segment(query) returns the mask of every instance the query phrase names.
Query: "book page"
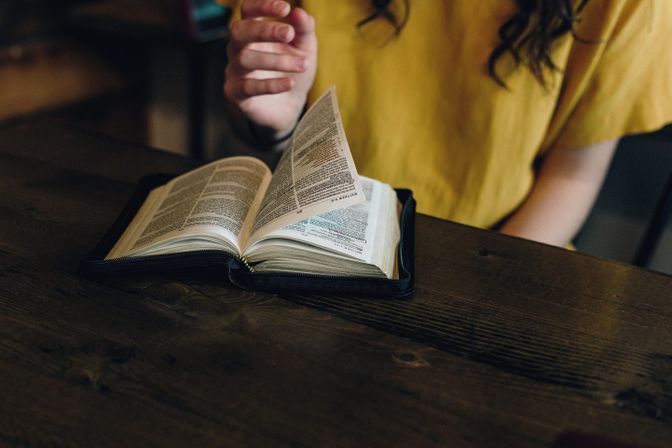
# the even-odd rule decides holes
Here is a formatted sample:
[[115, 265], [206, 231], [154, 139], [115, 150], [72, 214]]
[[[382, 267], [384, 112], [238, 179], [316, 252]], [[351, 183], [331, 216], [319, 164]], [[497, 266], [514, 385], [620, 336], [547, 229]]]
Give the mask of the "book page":
[[[335, 210], [312, 217], [266, 233], [262, 241], [253, 244], [244, 252], [250, 263], [285, 256], [287, 251], [283, 249], [284, 243], [279, 239], [284, 239], [304, 243], [376, 266], [389, 278], [393, 277], [394, 265], [400, 236], [397, 209], [398, 200], [395, 192], [389, 185], [361, 176], [360, 180], [367, 202]], [[283, 260], [281, 270], [291, 270], [292, 265], [291, 261]], [[259, 265], [260, 271], [266, 267]], [[295, 246], [291, 242], [287, 246]], [[308, 269], [302, 266], [301, 270]]]
[[142, 208], [128, 227], [107, 258], [137, 255], [152, 255], [182, 251], [216, 249], [218, 244], [223, 244], [238, 255], [251, 230], [252, 223], [261, 204], [262, 197], [271, 177], [270, 171], [264, 163], [251, 157], [232, 157], [211, 163], [180, 176], [152, 191]]
[[360, 203], [365, 199], [346, 138], [338, 109], [335, 88], [331, 87], [308, 111], [299, 123], [274, 173], [253, 227], [254, 239], [270, 231], [318, 214]]

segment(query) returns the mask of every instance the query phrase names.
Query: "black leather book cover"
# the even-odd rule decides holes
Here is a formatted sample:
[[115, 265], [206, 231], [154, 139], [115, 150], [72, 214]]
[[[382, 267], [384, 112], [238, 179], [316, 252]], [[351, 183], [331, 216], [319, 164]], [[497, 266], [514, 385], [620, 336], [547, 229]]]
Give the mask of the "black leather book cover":
[[401, 204], [400, 223], [400, 242], [398, 250], [398, 261], [399, 279], [390, 279], [287, 273], [255, 273], [240, 259], [223, 251], [209, 250], [140, 257], [130, 257], [111, 260], [104, 259], [139, 210], [150, 191], [172, 179], [176, 175], [162, 174], [154, 174], [142, 178], [128, 203], [105, 235], [92, 251], [81, 260], [80, 273], [89, 276], [97, 276], [157, 274], [169, 276], [173, 273], [178, 273], [182, 279], [191, 273], [202, 275], [204, 271], [211, 273], [214, 280], [224, 278], [238, 287], [255, 291], [307, 293], [327, 293], [376, 297], [403, 298], [412, 296], [414, 287], [415, 201], [411, 191], [406, 189], [395, 190]]

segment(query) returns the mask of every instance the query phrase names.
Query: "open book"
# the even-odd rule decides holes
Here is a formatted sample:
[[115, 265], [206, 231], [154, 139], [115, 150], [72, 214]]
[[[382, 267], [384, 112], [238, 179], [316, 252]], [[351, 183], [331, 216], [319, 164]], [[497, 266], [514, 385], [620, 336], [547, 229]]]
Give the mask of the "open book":
[[273, 174], [263, 162], [251, 157], [232, 157], [213, 162], [175, 178], [151, 191], [131, 222], [106, 256], [106, 261], [170, 254], [216, 250], [224, 251], [242, 260], [253, 272], [277, 272], [340, 276], [396, 278], [395, 267], [400, 236], [397, 195], [391, 187], [375, 180], [358, 176], [346, 139], [338, 110], [335, 92], [333, 86], [309, 109], [297, 126]]

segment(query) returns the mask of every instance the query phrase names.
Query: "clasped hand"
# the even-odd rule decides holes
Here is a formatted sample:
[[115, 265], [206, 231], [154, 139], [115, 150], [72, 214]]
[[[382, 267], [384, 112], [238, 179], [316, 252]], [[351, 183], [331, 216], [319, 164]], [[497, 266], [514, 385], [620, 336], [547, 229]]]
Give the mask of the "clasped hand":
[[291, 7], [287, 2], [279, 0], [245, 0], [241, 7], [241, 20], [234, 22], [231, 27], [231, 37], [227, 48], [228, 60], [225, 75], [224, 94], [233, 105], [237, 107], [252, 124], [264, 130], [271, 139], [286, 135], [294, 128], [306, 103], [308, 94], [315, 77], [317, 53], [317, 40], [315, 34], [315, 21], [304, 9]]

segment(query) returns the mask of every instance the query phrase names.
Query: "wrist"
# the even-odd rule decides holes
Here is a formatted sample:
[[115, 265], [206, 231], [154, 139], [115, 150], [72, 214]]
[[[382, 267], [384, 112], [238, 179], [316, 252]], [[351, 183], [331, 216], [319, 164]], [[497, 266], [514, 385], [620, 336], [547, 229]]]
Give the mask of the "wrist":
[[277, 130], [267, 127], [259, 125], [251, 121], [248, 121], [249, 129], [251, 135], [256, 146], [266, 149], [284, 149], [294, 132], [298, 123], [298, 117], [297, 120], [289, 127], [282, 130]]

